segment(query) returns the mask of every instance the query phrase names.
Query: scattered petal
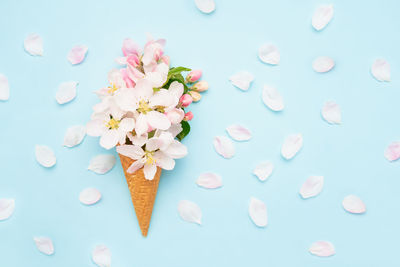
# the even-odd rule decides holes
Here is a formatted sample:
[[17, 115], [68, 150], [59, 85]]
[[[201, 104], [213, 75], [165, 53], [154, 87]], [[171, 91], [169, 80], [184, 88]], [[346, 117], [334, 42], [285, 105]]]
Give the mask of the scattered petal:
[[37, 34], [33, 33], [34, 34], [30, 34], [24, 41], [24, 47], [27, 53], [28, 52], [30, 55], [35, 56], [43, 56], [43, 41], [41, 37]]
[[80, 202], [86, 205], [92, 205], [98, 202], [101, 198], [101, 194], [97, 189], [93, 188], [87, 188], [80, 192], [79, 198]]
[[9, 89], [9, 85], [7, 77], [3, 74], [0, 73], [0, 100], [1, 100], [5, 101], [9, 99], [10, 92]]
[[37, 162], [43, 166], [48, 168], [54, 166], [56, 163], [56, 157], [53, 151], [50, 147], [43, 145], [36, 145], [35, 148], [35, 154]]
[[229, 79], [233, 85], [242, 90], [247, 91], [249, 88], [251, 84], [254, 79], [254, 75], [246, 71], [241, 71], [231, 76]]
[[313, 61], [312, 66], [313, 70], [319, 73], [324, 73], [330, 71], [335, 65], [335, 63], [333, 59], [329, 57], [325, 56], [321, 56], [319, 57], [318, 57]]
[[257, 176], [260, 181], [264, 181], [272, 174], [274, 167], [274, 166], [271, 162], [267, 161], [266, 161], [259, 164], [254, 168], [253, 173], [256, 177]]
[[71, 81], [69, 82], [64, 82], [60, 84], [58, 90], [56, 94], [56, 99], [59, 104], [64, 104], [74, 99], [76, 95], [76, 87], [78, 83], [79, 82]]
[[327, 5], [319, 6], [316, 10], [312, 18], [312, 26], [318, 31], [319, 31], [326, 27], [326, 25], [330, 22], [333, 17], [334, 11], [332, 3], [331, 5]]
[[354, 195], [348, 195], [343, 199], [342, 204], [345, 210], [351, 213], [355, 213], [358, 214], [366, 212], [366, 207], [363, 201], [358, 197]]
[[301, 134], [292, 134], [287, 137], [284, 142], [281, 149], [281, 154], [284, 158], [288, 160], [294, 157], [302, 147], [303, 143], [303, 138]]
[[64, 137], [64, 143], [63, 145], [67, 147], [73, 147], [81, 143], [83, 140], [86, 134], [86, 127], [82, 125], [76, 125], [67, 129], [67, 131]]
[[116, 162], [116, 159], [114, 155], [108, 154], [100, 154], [91, 159], [88, 169], [98, 174], [104, 174], [110, 171], [114, 166]]
[[246, 128], [242, 126], [237, 124], [234, 124], [227, 127], [226, 130], [232, 139], [236, 140], [237, 141], [246, 141], [251, 139], [252, 135], [250, 131]]
[[264, 85], [263, 91], [262, 93], [262, 97], [264, 104], [272, 110], [275, 111], [280, 111], [284, 109], [283, 97], [280, 94], [276, 89], [267, 85]]
[[382, 59], [376, 59], [372, 65], [371, 70], [371, 72], [373, 76], [376, 80], [381, 81], [389, 82], [391, 79], [390, 69], [390, 65], [386, 60]]
[[202, 12], [208, 14], [214, 11], [215, 9], [215, 1], [213, 0], [195, 0], [195, 4], [198, 9]]
[[392, 142], [386, 149], [384, 153], [385, 158], [389, 161], [394, 161], [399, 159], [400, 157], [400, 142], [398, 141], [396, 142]]
[[216, 151], [219, 154], [223, 157], [227, 159], [231, 158], [234, 156], [235, 152], [235, 148], [232, 141], [228, 138], [224, 136], [216, 136], [213, 143]]
[[70, 51], [67, 57], [68, 61], [73, 65], [79, 64], [80, 63], [84, 60], [88, 50], [88, 47], [85, 45], [75, 45]]
[[318, 241], [314, 243], [313, 243], [309, 249], [309, 252], [314, 255], [322, 257], [327, 257], [331, 256], [335, 254], [335, 249], [332, 243], [327, 241]]
[[322, 176], [310, 176], [305, 182], [302, 186], [300, 190], [300, 194], [304, 199], [308, 198], [313, 197], [319, 194], [322, 190], [324, 182], [324, 177]]
[[97, 245], [94, 249], [92, 253], [92, 259], [94, 263], [100, 267], [110, 267], [111, 265], [111, 252], [108, 247], [107, 247], [104, 245]]
[[34, 237], [34, 241], [38, 250], [44, 254], [48, 255], [52, 255], [54, 252], [54, 247], [51, 239], [46, 237]]
[[196, 184], [199, 186], [210, 189], [214, 189], [217, 188], [222, 187], [223, 183], [222, 182], [222, 178], [218, 175], [214, 173], [202, 173], [204, 174], [200, 174], [200, 175], [196, 181]]
[[195, 223], [201, 225], [202, 213], [200, 208], [196, 203], [186, 200], [181, 200], [178, 205], [178, 211], [180, 215], [183, 220], [188, 222]]
[[329, 101], [324, 104], [321, 113], [324, 120], [331, 124], [341, 124], [341, 111], [339, 105], [332, 101]]
[[2, 198], [4, 199], [0, 199], [0, 221], [8, 219], [13, 213], [15, 208], [15, 200], [13, 199], [6, 199]]
[[253, 197], [250, 198], [249, 210], [248, 208], [249, 215], [254, 224], [259, 227], [263, 227], [267, 226], [267, 211], [265, 203], [260, 200]]
[[266, 43], [262, 45], [261, 45], [258, 52], [258, 55], [261, 61], [268, 64], [272, 65], [276, 65], [279, 64], [280, 60], [280, 53], [277, 47], [276, 46], [271, 44]]

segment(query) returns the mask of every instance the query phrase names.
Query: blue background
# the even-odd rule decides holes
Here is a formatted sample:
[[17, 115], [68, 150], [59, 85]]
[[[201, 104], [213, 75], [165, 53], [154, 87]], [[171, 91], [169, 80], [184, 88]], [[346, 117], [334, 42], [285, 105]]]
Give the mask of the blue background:
[[[333, 1], [335, 12], [333, 20], [322, 32], [315, 32], [311, 26], [313, 10], [324, 1], [217, 1], [217, 10], [208, 16], [199, 12], [191, 0], [158, 1], [115, 0], [111, 1], [19, 1], [3, 0], [0, 4], [0, 72], [8, 77], [11, 89], [10, 101], [0, 103], [0, 198], [16, 198], [16, 211], [10, 219], [0, 223], [0, 266], [18, 267], [27, 266], [92, 266], [91, 253], [96, 244], [105, 244], [112, 250], [112, 267], [141, 266], [191, 267], [210, 266], [399, 266], [400, 185], [399, 162], [389, 163], [383, 156], [384, 149], [390, 142], [400, 138], [400, 79], [399, 1]], [[202, 69], [210, 87], [200, 103], [191, 106], [194, 116], [191, 134], [183, 141], [189, 147], [189, 156], [177, 162], [175, 171], [163, 171], [148, 238], [141, 237], [120, 162], [107, 175], [98, 175], [86, 170], [91, 158], [104, 151], [98, 144], [98, 139], [87, 137], [80, 146], [70, 149], [62, 147], [64, 133], [69, 126], [87, 123], [93, 105], [98, 101], [93, 92], [106, 84], [107, 71], [116, 66], [113, 59], [120, 55], [122, 40], [129, 36], [144, 45], [146, 32], [167, 39], [166, 53], [172, 57], [172, 65]], [[225, 128], [232, 123], [241, 123], [253, 131], [253, 140], [235, 144], [237, 153], [233, 159], [226, 160], [215, 153], [212, 144], [213, 136], [226, 135]], [[188, 224], [179, 218], [176, 205], [182, 198], [196, 202], [203, 210], [203, 225]], [[266, 202], [270, 222], [266, 228], [257, 228], [249, 219], [247, 209], [251, 195]], [[286, 106], [284, 112], [274, 113], [264, 106], [261, 99], [262, 84], [274, 86], [282, 93]], [[305, 146], [293, 160], [286, 161], [280, 157], [280, 145], [288, 134], [302, 132]], [[325, 183], [322, 193], [315, 198], [304, 200], [297, 194], [301, 185], [309, 175], [324, 175]], [[324, 101], [335, 100], [342, 107], [343, 125], [329, 125], [321, 119], [320, 110]], [[392, 67], [392, 83], [379, 83], [370, 74], [370, 65], [378, 56], [387, 59]], [[58, 162], [51, 170], [41, 167], [34, 159], [34, 144], [44, 144], [54, 148]], [[265, 42], [275, 43], [281, 51], [281, 62], [277, 67], [261, 63], [257, 56], [258, 47]], [[55, 96], [59, 82], [79, 80], [76, 100], [61, 106], [56, 103]], [[348, 194], [357, 194], [367, 204], [367, 214], [354, 216], [342, 210], [341, 201]], [[23, 51], [23, 39], [34, 31], [44, 39], [44, 57], [32, 57]], [[199, 174], [207, 171], [216, 172], [223, 177], [224, 187], [216, 190], [198, 188], [195, 182]], [[241, 70], [249, 70], [256, 78], [248, 92], [242, 92], [231, 85], [227, 77]], [[336, 246], [337, 255], [327, 258], [319, 258], [308, 253], [309, 246], [316, 240], [329, 240]], [[81, 205], [77, 196], [85, 187], [97, 187], [104, 197], [98, 204], [89, 207]], [[250, 173], [255, 165], [264, 160], [271, 160], [277, 169], [264, 184]], [[70, 49], [76, 44], [86, 44], [90, 49], [82, 65], [72, 66], [65, 58]], [[316, 74], [310, 66], [314, 58], [323, 55], [331, 56], [336, 62], [335, 68], [327, 74]], [[53, 239], [56, 251], [53, 256], [46, 256], [37, 251], [32, 236], [47, 236]]]

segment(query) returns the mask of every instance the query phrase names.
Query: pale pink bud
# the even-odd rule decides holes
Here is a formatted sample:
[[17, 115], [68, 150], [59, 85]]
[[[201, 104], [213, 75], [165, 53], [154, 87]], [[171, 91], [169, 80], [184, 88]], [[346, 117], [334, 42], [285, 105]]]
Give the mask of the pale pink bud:
[[187, 82], [192, 83], [197, 81], [201, 78], [202, 74], [202, 71], [200, 70], [194, 70], [192, 71], [187, 75], [186, 80]]
[[189, 94], [185, 94], [181, 96], [180, 101], [180, 102], [183, 107], [187, 107], [188, 106], [192, 103], [193, 99], [192, 96], [189, 95]]
[[133, 67], [137, 67], [140, 63], [139, 57], [136, 55], [129, 55], [127, 58], [127, 64], [131, 65]]
[[186, 113], [184, 117], [185, 122], [186, 121], [189, 121], [193, 119], [193, 117], [194, 117], [192, 112], [190, 111]]
[[164, 55], [161, 57], [161, 61], [167, 65], [169, 66], [170, 64], [170, 57], [166, 55]]
[[209, 86], [207, 82], [205, 81], [200, 81], [193, 85], [192, 89], [198, 92], [203, 92], [207, 90], [208, 90]]
[[138, 55], [140, 50], [140, 48], [132, 39], [128, 38], [126, 38], [123, 42], [122, 51], [125, 57], [126, 56], [134, 54]]
[[121, 70], [120, 68], [120, 71], [122, 75], [122, 77], [126, 84], [126, 87], [130, 88], [134, 88], [135, 86], [135, 82], [130, 79], [128, 75], [127, 70], [126, 68], [122, 68]]
[[198, 102], [201, 98], [202, 97], [201, 94], [196, 91], [190, 91], [189, 93], [192, 97], [194, 102]]

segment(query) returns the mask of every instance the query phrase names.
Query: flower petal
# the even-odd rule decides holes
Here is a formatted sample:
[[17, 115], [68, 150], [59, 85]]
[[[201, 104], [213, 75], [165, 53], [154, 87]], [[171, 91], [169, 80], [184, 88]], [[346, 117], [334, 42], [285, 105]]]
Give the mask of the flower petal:
[[341, 111], [339, 105], [332, 101], [329, 101], [324, 104], [324, 105], [321, 112], [323, 119], [327, 122], [331, 124], [341, 124]]
[[269, 178], [269, 177], [272, 173], [274, 168], [274, 166], [271, 162], [267, 161], [266, 161], [259, 164], [254, 168], [253, 173], [256, 177], [257, 176], [260, 181], [264, 181]]
[[144, 153], [143, 149], [139, 146], [131, 145], [119, 145], [121, 146], [117, 146], [116, 151], [120, 154], [128, 157], [135, 160], [139, 159], [143, 157]]
[[187, 147], [178, 141], [177, 140], [173, 140], [172, 142], [164, 152], [165, 154], [174, 159], [177, 159], [182, 158], [186, 156], [188, 152], [187, 151]]
[[249, 208], [248, 209], [249, 215], [254, 224], [259, 227], [263, 227], [267, 226], [268, 221], [267, 216], [267, 211], [265, 203], [260, 200], [253, 197], [251, 197], [250, 200]]
[[54, 166], [56, 163], [56, 157], [53, 151], [50, 147], [42, 145], [36, 145], [35, 148], [35, 154], [37, 162], [43, 166], [48, 168]]
[[246, 128], [238, 124], [235, 124], [228, 126], [226, 129], [231, 138], [237, 141], [246, 141], [251, 139], [252, 135], [250, 131]]
[[5, 75], [0, 73], [0, 100], [2, 100], [4, 101], [9, 99], [10, 93], [8, 80], [6, 76]]
[[220, 176], [214, 173], [201, 173], [196, 181], [196, 184], [201, 187], [209, 189], [213, 189], [218, 188], [223, 186], [222, 179]]
[[279, 64], [280, 60], [280, 53], [277, 47], [276, 46], [271, 44], [266, 43], [262, 45], [261, 45], [258, 52], [258, 55], [261, 61], [268, 64], [272, 65], [276, 65]]
[[86, 134], [86, 127], [82, 125], [76, 125], [67, 129], [67, 131], [64, 137], [64, 143], [63, 145], [67, 147], [73, 147], [81, 143], [83, 140]]
[[114, 166], [116, 162], [116, 159], [114, 155], [108, 154], [100, 154], [91, 159], [88, 169], [98, 174], [104, 174], [111, 170]]
[[108, 247], [107, 247], [104, 245], [97, 245], [94, 249], [92, 253], [92, 259], [94, 263], [100, 267], [110, 267], [111, 265], [111, 252]]
[[110, 129], [112, 130], [106, 130], [103, 134], [100, 139], [100, 145], [107, 150], [112, 148], [116, 146], [120, 140], [119, 131], [115, 129]]
[[155, 111], [149, 111], [146, 116], [147, 118], [148, 124], [155, 129], [166, 130], [171, 126], [171, 123], [167, 116], [165, 114]]
[[381, 81], [389, 82], [391, 79], [390, 68], [390, 64], [384, 59], [376, 59], [372, 65], [371, 70], [371, 72], [373, 76], [376, 80]]
[[269, 108], [274, 111], [280, 111], [284, 109], [283, 97], [280, 94], [274, 87], [271, 87], [267, 85], [264, 85], [263, 91], [262, 94], [262, 99], [265, 105]]
[[331, 256], [335, 254], [335, 249], [332, 243], [327, 241], [316, 241], [318, 242], [314, 242], [309, 249], [309, 252], [314, 255], [322, 257], [327, 257]]
[[155, 175], [157, 171], [157, 166], [154, 164], [145, 164], [143, 169], [143, 173], [144, 173], [146, 179], [149, 180], [153, 180]]
[[198, 9], [202, 12], [208, 14], [214, 11], [215, 9], [215, 1], [213, 0], [195, 0], [195, 4]]
[[97, 189], [93, 188], [86, 188], [80, 192], [79, 198], [80, 202], [86, 205], [92, 205], [98, 202], [101, 198], [101, 194]]
[[321, 56], [319, 57], [318, 57], [313, 61], [312, 66], [313, 70], [319, 73], [324, 73], [330, 71], [335, 65], [335, 63], [333, 59], [329, 57], [325, 56]]
[[144, 161], [141, 159], [134, 161], [127, 170], [128, 173], [133, 173], [135, 172], [144, 166]]
[[358, 197], [354, 195], [348, 195], [343, 199], [342, 204], [345, 210], [351, 213], [355, 213], [358, 214], [366, 212], [366, 207], [363, 201]]
[[0, 221], [8, 219], [13, 213], [15, 208], [15, 200], [13, 199], [6, 199], [2, 198], [4, 199], [0, 199]]
[[322, 30], [331, 20], [333, 17], [334, 11], [332, 3], [331, 5], [327, 5], [319, 6], [316, 10], [312, 18], [312, 26], [318, 31]]
[[224, 136], [216, 136], [214, 139], [213, 144], [216, 151], [219, 154], [223, 157], [228, 159], [233, 157], [235, 153], [235, 148], [231, 140], [228, 138]]
[[67, 57], [68, 61], [73, 65], [75, 65], [81, 63], [85, 58], [88, 48], [86, 45], [75, 45], [70, 51]]
[[303, 143], [303, 138], [301, 134], [292, 134], [287, 137], [284, 142], [281, 149], [281, 154], [284, 158], [288, 160], [294, 157], [302, 147]]
[[163, 152], [162, 151], [158, 151], [154, 153], [154, 158], [156, 162], [156, 165], [161, 168], [167, 170], [172, 170], [175, 166], [175, 160], [170, 157]]
[[75, 81], [72, 81], [68, 82], [64, 82], [59, 85], [58, 90], [56, 94], [56, 99], [59, 104], [64, 104], [74, 99], [76, 95], [76, 87], [78, 84], [79, 83]]
[[322, 176], [310, 176], [305, 182], [302, 186], [300, 190], [300, 194], [304, 199], [308, 198], [313, 197], [319, 194], [322, 190], [324, 182], [324, 177]]
[[241, 71], [231, 76], [229, 79], [233, 85], [242, 90], [247, 91], [249, 88], [251, 84], [254, 79], [254, 75], [246, 71]]
[[196, 203], [186, 200], [181, 200], [178, 205], [178, 211], [179, 213], [181, 218], [185, 221], [192, 223], [196, 223], [200, 225], [201, 225], [202, 213], [200, 208]]
[[26, 52], [33, 56], [43, 56], [43, 41], [41, 37], [37, 34], [33, 33], [34, 34], [30, 34], [24, 41], [24, 48]]
[[396, 142], [392, 142], [386, 149], [384, 153], [385, 158], [389, 161], [394, 161], [399, 159], [400, 157], [400, 142], [398, 141]]
[[51, 239], [46, 237], [34, 237], [34, 241], [38, 250], [44, 254], [48, 255], [52, 255], [54, 252], [54, 247]]

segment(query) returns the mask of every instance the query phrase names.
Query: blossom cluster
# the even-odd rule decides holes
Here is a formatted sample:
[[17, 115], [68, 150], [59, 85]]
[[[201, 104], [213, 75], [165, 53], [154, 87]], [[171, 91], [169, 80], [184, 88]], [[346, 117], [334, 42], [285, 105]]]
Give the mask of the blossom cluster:
[[[122, 48], [123, 56], [115, 60], [123, 67], [111, 70], [108, 75], [109, 85], [96, 92], [101, 101], [93, 107], [93, 113], [90, 120], [87, 124], [87, 135], [100, 136], [100, 145], [106, 149], [116, 147], [118, 153], [134, 160], [132, 164], [127, 171], [131, 173], [143, 168], [145, 178], [149, 180], [153, 179], [158, 167], [168, 170], [174, 169], [175, 159], [183, 158], [187, 153], [187, 148], [180, 142], [190, 131], [189, 121], [193, 118], [193, 113], [184, 111], [193, 101], [199, 101], [201, 97], [200, 93], [208, 89], [208, 84], [204, 81], [198, 81], [203, 73], [199, 70], [193, 70], [182, 67], [170, 68], [168, 56], [164, 54], [165, 39], [148, 40], [143, 49], [131, 39], [125, 39]], [[184, 79], [182, 72], [191, 71]]]

